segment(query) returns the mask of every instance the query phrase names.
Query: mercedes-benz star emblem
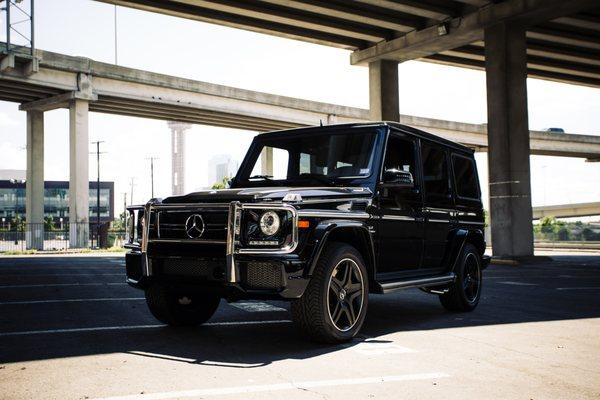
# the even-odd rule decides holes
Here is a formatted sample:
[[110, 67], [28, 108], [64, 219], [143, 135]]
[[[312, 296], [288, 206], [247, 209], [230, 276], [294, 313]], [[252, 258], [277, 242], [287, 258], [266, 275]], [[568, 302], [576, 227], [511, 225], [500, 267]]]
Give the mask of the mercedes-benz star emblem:
[[195, 239], [201, 237], [204, 231], [205, 225], [202, 216], [198, 214], [194, 214], [189, 216], [185, 223], [185, 227], [186, 233], [189, 238]]

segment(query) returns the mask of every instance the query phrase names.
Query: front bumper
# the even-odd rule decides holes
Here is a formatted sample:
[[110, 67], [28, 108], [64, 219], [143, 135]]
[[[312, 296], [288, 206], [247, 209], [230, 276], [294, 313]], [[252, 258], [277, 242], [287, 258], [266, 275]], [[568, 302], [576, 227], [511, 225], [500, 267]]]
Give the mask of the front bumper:
[[301, 297], [308, 283], [305, 273], [306, 263], [293, 254], [277, 256], [267, 255], [237, 256], [236, 261], [236, 282], [228, 282], [226, 272], [227, 264], [225, 259], [207, 259], [200, 257], [147, 257], [144, 253], [137, 251], [132, 251], [126, 254], [126, 261], [127, 283], [136, 288], [144, 289], [153, 284], [158, 283], [177, 287], [214, 293], [224, 298], [231, 299], [262, 299], [266, 298], [281, 299], [295, 299]]

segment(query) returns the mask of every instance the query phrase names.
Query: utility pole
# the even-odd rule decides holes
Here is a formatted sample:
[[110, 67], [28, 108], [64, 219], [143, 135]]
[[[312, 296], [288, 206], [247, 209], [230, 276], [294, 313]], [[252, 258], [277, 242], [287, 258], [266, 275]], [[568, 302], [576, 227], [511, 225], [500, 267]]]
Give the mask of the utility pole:
[[96, 230], [96, 247], [100, 248], [99, 247], [100, 227], [100, 154], [105, 154], [100, 152], [100, 143], [104, 143], [104, 141], [95, 141], [91, 143], [96, 145], [97, 169], [97, 186], [96, 191], [97, 197], [96, 195], [97, 200], [96, 209], [97, 213]]
[[154, 198], [154, 160], [156, 160], [159, 158], [151, 156], [153, 157], [151, 157], [146, 158], [150, 160], [151, 174], [151, 198]]
[[132, 177], [130, 183], [130, 205], [133, 205], [133, 189], [135, 185], [134, 181], [135, 179], [135, 178]]

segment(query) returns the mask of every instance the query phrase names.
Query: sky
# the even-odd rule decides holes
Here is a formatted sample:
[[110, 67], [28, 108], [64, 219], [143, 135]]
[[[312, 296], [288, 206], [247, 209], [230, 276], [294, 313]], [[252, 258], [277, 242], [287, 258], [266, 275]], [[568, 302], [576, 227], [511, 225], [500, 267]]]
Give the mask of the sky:
[[[117, 60], [120, 65], [214, 83], [276, 94], [357, 107], [368, 108], [368, 69], [349, 64], [349, 51], [131, 9], [117, 7]], [[130, 200], [130, 181], [134, 178], [133, 203], [143, 203], [151, 197], [149, 157], [155, 157], [155, 196], [164, 197], [171, 195], [170, 132], [165, 121], [89, 113], [89, 141], [102, 140], [101, 179], [115, 182], [116, 215], [121, 210], [124, 192]], [[399, 65], [400, 112], [404, 114], [472, 123], [485, 123], [487, 116], [484, 72], [413, 61]], [[40, 49], [89, 58], [110, 63], [115, 63], [114, 6], [89, 0], [36, 0], [36, 46]], [[600, 90], [585, 87], [532, 79], [528, 79], [529, 124], [532, 130], [558, 126], [570, 133], [600, 135]], [[581, 159], [539, 156], [532, 156], [532, 203], [536, 205], [600, 201], [600, 163], [587, 163]], [[186, 154], [186, 191], [209, 186], [207, 164], [212, 155], [227, 153], [240, 162], [256, 132], [196, 125], [188, 131]], [[45, 113], [45, 180], [69, 180], [68, 140], [68, 110], [61, 109]], [[25, 113], [18, 111], [18, 104], [0, 101], [0, 169], [25, 169]], [[476, 156], [484, 197], [487, 204], [487, 156], [479, 152]], [[90, 180], [96, 180], [96, 157], [90, 154]]]

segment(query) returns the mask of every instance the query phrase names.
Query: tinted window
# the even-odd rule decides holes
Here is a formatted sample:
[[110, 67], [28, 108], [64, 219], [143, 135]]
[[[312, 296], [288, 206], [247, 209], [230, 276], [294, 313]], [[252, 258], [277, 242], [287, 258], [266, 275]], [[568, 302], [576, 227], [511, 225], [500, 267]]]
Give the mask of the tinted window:
[[399, 138], [391, 135], [388, 140], [384, 166], [384, 170], [396, 169], [410, 172], [415, 178], [415, 143], [411, 140]]
[[454, 155], [452, 158], [454, 174], [454, 179], [456, 187], [457, 195], [461, 197], [472, 198], [479, 198], [479, 193], [475, 168], [473, 160], [465, 157]]
[[449, 187], [446, 156], [446, 152], [440, 148], [432, 146], [423, 142], [422, 149], [423, 170], [425, 191], [427, 197], [436, 196], [445, 196], [450, 193]]

